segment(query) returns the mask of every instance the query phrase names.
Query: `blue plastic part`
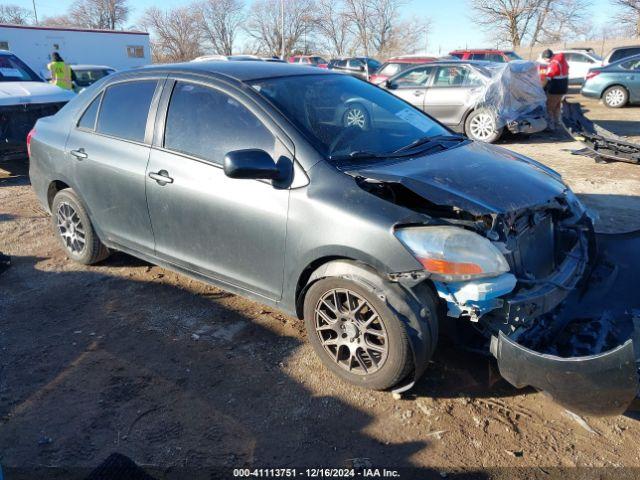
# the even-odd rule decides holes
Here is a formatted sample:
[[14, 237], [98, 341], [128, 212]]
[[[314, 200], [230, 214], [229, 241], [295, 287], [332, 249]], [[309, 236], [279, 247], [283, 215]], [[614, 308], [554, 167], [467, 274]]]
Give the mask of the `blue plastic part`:
[[508, 272], [497, 277], [458, 282], [434, 282], [438, 295], [446, 301], [448, 306], [448, 315], [457, 318], [464, 314], [469, 314], [474, 321], [486, 313], [499, 307], [502, 305], [502, 301], [499, 297], [503, 296], [511, 292], [515, 288], [516, 280], [514, 276]]

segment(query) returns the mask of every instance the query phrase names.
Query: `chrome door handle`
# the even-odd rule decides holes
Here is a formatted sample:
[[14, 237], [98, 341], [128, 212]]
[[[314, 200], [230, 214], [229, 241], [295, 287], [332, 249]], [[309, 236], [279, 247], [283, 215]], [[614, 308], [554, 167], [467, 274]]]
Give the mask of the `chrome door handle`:
[[423, 93], [423, 91], [417, 90], [416, 89], [413, 93], [413, 95], [417, 97], [417, 96], [421, 96]]
[[159, 185], [164, 186], [164, 185], [173, 183], [174, 179], [170, 177], [167, 171], [165, 170], [161, 170], [157, 172], [151, 172], [148, 176], [152, 179], [156, 181]]
[[72, 150], [71, 149], [70, 154], [76, 158], [76, 159], [81, 160], [88, 158], [88, 154], [85, 152], [84, 148], [81, 148], [77, 150]]

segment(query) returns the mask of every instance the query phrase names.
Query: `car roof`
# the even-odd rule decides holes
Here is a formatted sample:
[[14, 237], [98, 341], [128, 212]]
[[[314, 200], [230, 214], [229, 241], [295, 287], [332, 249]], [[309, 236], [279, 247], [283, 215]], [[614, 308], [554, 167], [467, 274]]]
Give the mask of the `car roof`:
[[[144, 67], [134, 71], [143, 74], [150, 71], [164, 71], [187, 73], [197, 73], [204, 74], [208, 73], [220, 75], [242, 82], [250, 81], [259, 79], [306, 75], [317, 75], [321, 74], [338, 75], [340, 74], [317, 68], [278, 62], [254, 61], [225, 62], [213, 61], [203, 61], [201, 62], [194, 62], [171, 64], [163, 64]], [[128, 73], [134, 72], [130, 69]]]
[[436, 60], [436, 57], [426, 56], [400, 56], [396, 57], [392, 57], [386, 60], [385, 63], [427, 63]]
[[75, 70], [90, 69], [102, 69], [115, 70], [115, 68], [108, 66], [104, 65], [82, 64], [72, 64], [70, 65], [69, 65], [71, 69]]
[[511, 52], [514, 50], [503, 50], [499, 49], [483, 48], [480, 48], [476, 49], [464, 49], [454, 50], [450, 52], [450, 54], [457, 53], [498, 53]]

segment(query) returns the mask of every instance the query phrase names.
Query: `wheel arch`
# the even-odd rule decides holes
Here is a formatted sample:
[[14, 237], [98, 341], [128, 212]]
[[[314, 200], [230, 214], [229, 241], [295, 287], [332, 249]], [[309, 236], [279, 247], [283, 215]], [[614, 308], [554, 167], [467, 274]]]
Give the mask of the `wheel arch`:
[[[318, 259], [319, 264], [313, 269], [311, 264], [306, 270], [307, 274], [304, 282], [302, 275], [298, 283], [301, 287], [296, 299], [296, 310], [299, 318], [303, 317], [302, 309], [304, 305], [305, 295], [310, 286], [322, 278], [335, 277], [343, 277], [355, 279], [366, 287], [389, 307], [406, 326], [412, 352], [414, 364], [413, 374], [408, 377], [403, 385], [397, 387], [395, 391], [403, 391], [410, 388], [423, 373], [431, 356], [435, 349], [438, 336], [439, 311], [437, 295], [431, 286], [426, 281], [419, 284], [410, 289], [402, 287], [399, 283], [390, 281], [374, 267], [362, 261], [341, 257]], [[431, 311], [436, 317], [429, 321], [427, 311]]]
[[600, 98], [601, 100], [604, 96], [605, 92], [609, 89], [613, 87], [620, 87], [626, 91], [627, 93], [628, 98], [630, 98], [630, 92], [628, 88], [623, 84], [614, 82], [614, 83], [608, 85], [604, 87], [603, 88], [600, 94]]
[[72, 188], [67, 182], [60, 180], [54, 180], [49, 183], [47, 190], [47, 205], [50, 211], [53, 204], [53, 201], [57, 193], [62, 190]]

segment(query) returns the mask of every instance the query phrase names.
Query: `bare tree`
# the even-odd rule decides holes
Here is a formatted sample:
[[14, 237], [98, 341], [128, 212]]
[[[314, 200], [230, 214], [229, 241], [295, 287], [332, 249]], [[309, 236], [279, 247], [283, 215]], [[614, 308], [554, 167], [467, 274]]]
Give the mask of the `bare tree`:
[[33, 16], [31, 11], [27, 9], [20, 6], [11, 4], [5, 5], [0, 5], [0, 23], [5, 23], [9, 24], [22, 25], [30, 24], [32, 22]]
[[198, 5], [202, 21], [201, 25], [204, 39], [209, 42], [213, 50], [216, 54], [227, 55], [232, 55], [233, 51], [234, 43], [241, 25], [243, 24], [246, 18], [246, 14], [243, 0], [206, 0]]
[[588, 12], [589, 0], [543, 0], [539, 3], [535, 19], [535, 26], [531, 33], [530, 45], [535, 45], [541, 43], [552, 43], [588, 36], [590, 30], [593, 26], [589, 24]]
[[344, 0], [345, 14], [358, 41], [359, 50], [366, 56], [381, 55], [390, 50], [391, 43], [401, 33], [398, 27], [400, 23], [400, 8], [406, 4], [406, 0]]
[[173, 62], [188, 61], [202, 54], [202, 36], [200, 26], [202, 20], [199, 12], [191, 6], [185, 6], [163, 11], [156, 7], [151, 7], [145, 11], [140, 22], [142, 26], [152, 33], [152, 54], [155, 62]]
[[617, 18], [620, 23], [629, 30], [630, 34], [640, 38], [640, 0], [612, 0], [613, 4], [620, 9], [620, 13]]
[[[280, 55], [282, 48], [282, 28], [280, 0], [255, 0], [251, 7], [246, 28], [247, 33], [256, 43], [256, 47], [259, 52], [270, 55]], [[314, 26], [314, 0], [286, 0], [284, 6], [284, 46], [285, 54], [292, 53], [304, 35], [312, 35]]]
[[130, 12], [130, 8], [128, 4], [128, 0], [76, 0], [70, 7], [68, 15], [70, 22], [74, 25], [89, 28], [113, 30], [123, 27], [127, 20]]
[[514, 47], [520, 46], [536, 19], [541, 7], [548, 0], [471, 0], [471, 6], [474, 11], [474, 20], [490, 32], [496, 41], [509, 43]]
[[353, 42], [353, 36], [350, 29], [350, 23], [345, 11], [343, 2], [340, 0], [318, 0], [316, 7], [316, 12], [315, 29], [320, 38], [321, 48], [328, 53], [339, 57], [346, 55], [349, 48]]

